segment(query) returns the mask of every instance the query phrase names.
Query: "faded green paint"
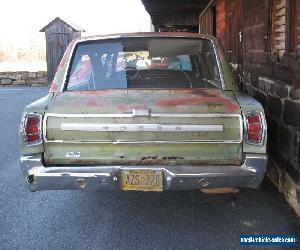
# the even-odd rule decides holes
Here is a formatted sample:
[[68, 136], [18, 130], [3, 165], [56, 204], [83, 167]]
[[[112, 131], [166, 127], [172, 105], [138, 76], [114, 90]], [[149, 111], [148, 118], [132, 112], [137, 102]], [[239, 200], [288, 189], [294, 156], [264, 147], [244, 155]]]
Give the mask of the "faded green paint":
[[[237, 141], [241, 140], [239, 129], [240, 127], [238, 117], [210, 118], [180, 118], [170, 117], [166, 118], [160, 117], [145, 117], [123, 118], [69, 118], [49, 117], [47, 121], [47, 138], [50, 140], [70, 140], [85, 141], [101, 140], [102, 141], [111, 141], [126, 140], [135, 141], [139, 140], [148, 141], [157, 140], [155, 141], [165, 140], [169, 141], [192, 140], [232, 140]], [[81, 123], [85, 124], [89, 123], [98, 124], [156, 124], [165, 125], [174, 124], [189, 125], [193, 124], [198, 125], [215, 125], [222, 124], [227, 132], [217, 132], [213, 133], [209, 132], [160, 132], [161, 131], [153, 132], [139, 132], [135, 133], [131, 132], [129, 133], [121, 132], [99, 132], [76, 131], [76, 138], [74, 138], [74, 131], [62, 131], [60, 127], [62, 122], [65, 123]]]
[[[240, 164], [241, 160], [241, 155], [238, 150], [239, 146], [231, 144], [224, 146], [217, 144], [141, 144], [107, 144], [95, 143], [83, 145], [84, 144], [72, 144], [66, 143], [62, 144], [58, 143], [50, 143], [46, 146], [45, 161], [50, 164], [118, 164], [139, 164], [144, 165], [148, 164], [153, 165], [163, 165], [167, 164], [184, 165], [219, 164]], [[66, 158], [65, 155], [68, 152], [80, 152], [80, 157], [73, 159]]]
[[61, 60], [55, 75], [49, 91], [51, 93], [57, 93], [62, 91], [62, 87], [64, 82], [64, 78], [66, 73], [68, 69], [68, 62], [70, 61], [72, 52], [74, 47], [76, 43], [76, 39], [69, 44]]
[[152, 112], [163, 113], [167, 112], [176, 113], [229, 113], [240, 114], [240, 107], [235, 100], [234, 96], [230, 93], [214, 89], [175, 89], [171, 90], [155, 89], [142, 90], [128, 89], [119, 89], [117, 90], [89, 91], [78, 91], [74, 92], [70, 91], [64, 92], [57, 95], [54, 102], [49, 103], [48, 109], [48, 113], [121, 113], [132, 112], [132, 109], [141, 109], [150, 108]]
[[[240, 164], [243, 158], [243, 153], [266, 153], [266, 142], [261, 146], [250, 145], [245, 143], [212, 143], [182, 144], [169, 143], [153, 144], [140, 143], [136, 144], [90, 143], [94, 140], [115, 142], [124, 140], [129, 141], [178, 141], [201, 140], [211, 141], [215, 140], [236, 141], [242, 140], [240, 133], [241, 129], [239, 118], [234, 117], [226, 118], [167, 118], [151, 117], [117, 118], [64, 118], [50, 117], [47, 121], [47, 140], [61, 140], [60, 143], [50, 142], [35, 146], [25, 146], [21, 137], [21, 155], [28, 155], [44, 151], [44, 161], [49, 164], [140, 164], [144, 165], [159, 164], [191, 165], [224, 164]], [[146, 90], [128, 89], [93, 91], [62, 92], [64, 79], [74, 46], [78, 40], [71, 43], [68, 48], [56, 73], [49, 95], [26, 107], [25, 112], [68, 114], [122, 114], [131, 113], [133, 109], [151, 109], [151, 113], [175, 113], [214, 114], [241, 114], [247, 111], [263, 111], [261, 106], [251, 98], [238, 94], [236, 85], [229, 65], [222, 50], [216, 40], [210, 36], [181, 34], [182, 37], [207, 38], [214, 42], [217, 51], [217, 55], [225, 82], [225, 91], [214, 89], [150, 89]], [[105, 123], [120, 124], [124, 123], [151, 124], [224, 124], [224, 132], [99, 132], [77, 131], [61, 131], [61, 122], [70, 123]], [[80, 152], [80, 157], [73, 159], [65, 157], [67, 152]], [[159, 33], [150, 36], [171, 36]], [[124, 35], [116, 35], [115, 38], [124, 37]], [[105, 37], [95, 37], [94, 39], [105, 39]], [[91, 38], [84, 38], [79, 41], [85, 41]]]
[[[48, 104], [51, 100], [54, 94], [50, 93], [48, 95], [32, 103], [26, 107], [22, 115], [22, 119], [23, 119], [24, 113], [35, 113], [44, 114], [47, 106]], [[34, 146], [27, 146], [24, 144], [22, 126], [22, 121], [19, 132], [20, 140], [20, 145], [21, 155], [30, 155], [38, 153], [44, 152], [44, 148], [43, 144], [38, 145]]]
[[[135, 162], [141, 164], [155, 163], [168, 164], [173, 162], [172, 157], [178, 157], [175, 164], [199, 164], [203, 162], [226, 162], [235, 163], [241, 160], [240, 143], [223, 144], [212, 143], [186, 144], [171, 144], [167, 143], [157, 144], [145, 144], [141, 143], [136, 145], [128, 144], [124, 145], [96, 144], [85, 143], [95, 140], [116, 142], [117, 141], [164, 141], [205, 140], [209, 141], [216, 140], [224, 140], [237, 141], [241, 140], [240, 133], [240, 122], [238, 117], [222, 118], [174, 118], [152, 117], [117, 118], [65, 118], [49, 117], [47, 123], [47, 136], [49, 140], [60, 140], [69, 141], [64, 143], [46, 144], [45, 151], [45, 160], [54, 163], [74, 163], [74, 159], [65, 159], [65, 153], [76, 151], [81, 153], [80, 159], [76, 159], [75, 162], [86, 162], [102, 164], [107, 164]], [[131, 113], [133, 109], [151, 109], [151, 113], [183, 113], [206, 114], [214, 113], [219, 114], [240, 114], [240, 108], [232, 95], [220, 90], [189, 89], [181, 90], [143, 90], [126, 89], [122, 90], [84, 91], [60, 93], [55, 97], [55, 101], [49, 103], [47, 113], [70, 114], [116, 114]], [[61, 131], [61, 122], [67, 123], [124, 124], [130, 123], [143, 124], [160, 124], [164, 125], [171, 124], [223, 124], [226, 132], [116, 132]], [[124, 158], [118, 158], [121, 154]], [[73, 143], [80, 141], [84, 143]]]

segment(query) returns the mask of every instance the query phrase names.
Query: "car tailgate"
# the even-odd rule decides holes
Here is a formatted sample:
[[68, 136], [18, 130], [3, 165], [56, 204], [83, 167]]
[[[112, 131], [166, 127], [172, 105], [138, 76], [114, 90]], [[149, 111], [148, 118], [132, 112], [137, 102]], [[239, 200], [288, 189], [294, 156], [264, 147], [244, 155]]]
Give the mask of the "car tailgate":
[[184, 164], [192, 165], [206, 164], [239, 164], [241, 160], [242, 134], [242, 121], [239, 106], [232, 96], [219, 90], [112, 90], [108, 91], [98, 91], [66, 92], [59, 95], [49, 106], [44, 121], [45, 156], [44, 154], [45, 163], [52, 164], [139, 164], [145, 165]]

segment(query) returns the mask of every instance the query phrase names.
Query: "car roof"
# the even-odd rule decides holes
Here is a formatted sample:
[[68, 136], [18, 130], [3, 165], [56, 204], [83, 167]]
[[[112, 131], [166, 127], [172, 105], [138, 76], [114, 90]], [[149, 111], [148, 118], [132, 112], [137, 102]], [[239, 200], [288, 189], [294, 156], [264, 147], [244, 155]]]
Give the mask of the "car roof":
[[136, 38], [140, 37], [151, 38], [200, 38], [204, 39], [215, 40], [215, 37], [210, 35], [196, 33], [180, 32], [138, 32], [136, 33], [121, 33], [111, 34], [99, 35], [82, 37], [75, 39], [75, 42], [89, 41], [98, 40], [109, 39], [130, 38]]

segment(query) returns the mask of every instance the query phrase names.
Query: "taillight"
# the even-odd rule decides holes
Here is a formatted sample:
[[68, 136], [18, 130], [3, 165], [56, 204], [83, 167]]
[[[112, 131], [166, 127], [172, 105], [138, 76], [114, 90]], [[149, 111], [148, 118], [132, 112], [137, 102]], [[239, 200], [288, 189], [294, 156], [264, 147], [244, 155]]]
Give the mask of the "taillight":
[[246, 141], [249, 143], [257, 144], [261, 144], [263, 142], [264, 132], [264, 121], [262, 115], [259, 113], [248, 113], [250, 114], [246, 114]]
[[25, 143], [29, 144], [30, 145], [34, 144], [38, 144], [42, 142], [42, 130], [41, 132], [42, 115], [34, 113], [29, 113], [31, 114], [26, 114], [24, 118], [24, 126], [23, 124], [24, 137]]

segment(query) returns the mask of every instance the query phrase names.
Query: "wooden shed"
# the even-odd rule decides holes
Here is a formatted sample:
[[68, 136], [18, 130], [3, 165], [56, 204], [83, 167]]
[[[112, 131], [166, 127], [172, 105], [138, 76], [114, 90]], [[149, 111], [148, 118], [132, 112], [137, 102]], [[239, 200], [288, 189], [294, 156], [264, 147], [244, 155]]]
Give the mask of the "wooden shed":
[[81, 37], [81, 32], [85, 31], [84, 29], [70, 22], [65, 19], [64, 20], [58, 17], [57, 17], [39, 31], [41, 32], [45, 32], [46, 44], [46, 52], [48, 83], [50, 83], [53, 79], [58, 66], [63, 55], [69, 43], [75, 38]]

